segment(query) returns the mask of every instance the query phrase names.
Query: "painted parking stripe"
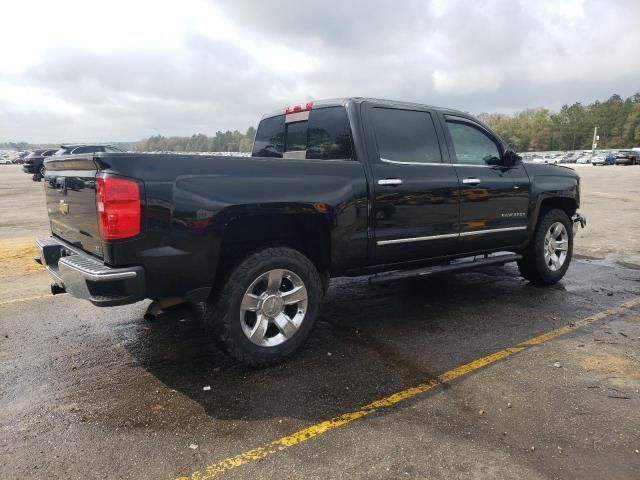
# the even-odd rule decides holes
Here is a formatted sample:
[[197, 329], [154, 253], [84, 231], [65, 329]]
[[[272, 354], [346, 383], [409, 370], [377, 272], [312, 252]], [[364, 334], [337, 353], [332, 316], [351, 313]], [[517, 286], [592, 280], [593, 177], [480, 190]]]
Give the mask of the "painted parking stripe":
[[217, 462], [187, 476], [178, 477], [178, 480], [207, 480], [251, 462], [257, 461], [304, 442], [308, 441], [333, 429], [343, 426], [376, 412], [381, 409], [390, 407], [428, 391], [442, 383], [451, 381], [464, 376], [501, 360], [514, 354], [546, 342], [576, 329], [617, 314], [622, 313], [640, 303], [640, 299], [636, 298], [626, 302], [619, 306], [589, 316], [573, 323], [531, 338], [512, 347], [503, 349], [481, 358], [472, 361], [457, 367], [442, 374], [435, 380], [430, 380], [390, 395], [365, 405], [356, 411], [348, 412], [305, 428], [264, 445]]
[[50, 294], [46, 294], [48, 295], [40, 295], [21, 298], [18, 298], [0, 301], [0, 306], [10, 304], [29, 301], [47, 298], [51, 298], [54, 297]]

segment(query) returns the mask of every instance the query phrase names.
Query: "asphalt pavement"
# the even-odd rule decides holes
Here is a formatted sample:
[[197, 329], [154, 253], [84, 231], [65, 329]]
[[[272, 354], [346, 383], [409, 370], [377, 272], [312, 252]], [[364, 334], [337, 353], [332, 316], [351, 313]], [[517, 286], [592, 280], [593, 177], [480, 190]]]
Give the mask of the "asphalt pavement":
[[235, 363], [207, 342], [196, 309], [176, 309], [150, 324], [142, 318], [148, 302], [104, 310], [65, 295], [48, 295], [46, 274], [31, 267], [31, 252], [22, 239], [46, 226], [45, 212], [3, 215], [19, 190], [25, 205], [42, 193], [28, 178], [0, 176], [0, 197], [14, 193], [0, 210], [0, 261], [9, 267], [0, 276], [0, 478], [347, 478], [524, 478], [639, 479], [640, 468], [640, 272], [630, 249], [626, 262], [586, 255], [574, 260], [566, 278], [556, 286], [545, 288], [528, 285], [512, 266], [370, 286], [365, 277], [332, 281], [314, 332], [304, 349], [289, 361], [272, 369], [254, 370]]

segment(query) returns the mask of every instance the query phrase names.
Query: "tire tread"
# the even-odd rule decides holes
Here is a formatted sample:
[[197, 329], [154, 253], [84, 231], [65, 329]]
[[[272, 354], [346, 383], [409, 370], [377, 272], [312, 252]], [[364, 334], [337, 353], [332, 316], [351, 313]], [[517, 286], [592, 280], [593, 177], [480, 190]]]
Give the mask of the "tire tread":
[[[523, 254], [523, 258], [516, 263], [522, 276], [533, 284], [540, 285], [551, 285], [557, 283], [565, 274], [568, 268], [572, 258], [573, 248], [573, 237], [570, 220], [567, 214], [561, 209], [551, 209], [541, 213], [540, 217], [533, 236], [529, 244]], [[553, 272], [546, 268], [542, 248], [547, 230], [552, 224], [559, 221], [562, 222], [567, 229], [569, 241], [569, 246], [565, 263], [559, 271]]]
[[[260, 250], [248, 255], [229, 275], [220, 293], [215, 300], [203, 304], [203, 318], [210, 338], [225, 352], [240, 362], [253, 367], [266, 367], [280, 363], [300, 348], [313, 329], [315, 318], [323, 292], [323, 284], [319, 273], [310, 260], [298, 251], [285, 247], [276, 247]], [[242, 283], [248, 278], [253, 270], [272, 261], [275, 257], [287, 259], [291, 262], [305, 268], [309, 274], [311, 285], [306, 285], [310, 296], [315, 293], [316, 299], [309, 299], [310, 306], [304, 321], [312, 323], [305, 337], [291, 346], [287, 346], [288, 341], [277, 347], [268, 347], [274, 350], [268, 353], [259, 351], [261, 347], [246, 348], [237, 338], [231, 326], [231, 322], [238, 321], [236, 310], [233, 306], [235, 294], [244, 290]], [[276, 348], [280, 354], [274, 354]]]

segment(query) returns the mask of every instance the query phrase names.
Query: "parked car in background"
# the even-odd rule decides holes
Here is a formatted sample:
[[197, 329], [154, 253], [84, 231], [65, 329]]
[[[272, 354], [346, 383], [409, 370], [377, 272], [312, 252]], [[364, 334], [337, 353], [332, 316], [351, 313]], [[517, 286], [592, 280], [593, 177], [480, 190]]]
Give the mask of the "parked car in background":
[[588, 164], [591, 162], [592, 156], [593, 156], [591, 152], [585, 152], [578, 156], [575, 162], [575, 163], [580, 164]]
[[44, 169], [43, 162], [45, 158], [54, 154], [58, 150], [54, 148], [55, 149], [43, 149], [35, 150], [25, 157], [23, 168], [24, 173], [33, 175], [32, 179], [35, 181], [40, 181], [44, 176]]
[[106, 144], [64, 144], [52, 155], [57, 156], [79, 154], [102, 153], [102, 152], [111, 153], [123, 153], [122, 150], [112, 145]]
[[558, 163], [563, 164], [575, 163], [577, 158], [577, 155], [573, 152], [569, 152], [562, 156], [558, 159]]
[[595, 166], [602, 165], [615, 165], [615, 155], [610, 151], [602, 151], [596, 153], [591, 160], [591, 164]]
[[640, 152], [633, 150], [619, 150], [615, 156], [615, 165], [633, 165], [640, 164]]
[[23, 164], [26, 157], [27, 156], [32, 152], [30, 151], [25, 150], [25, 151], [18, 152], [16, 155], [11, 158], [11, 162], [14, 164]]

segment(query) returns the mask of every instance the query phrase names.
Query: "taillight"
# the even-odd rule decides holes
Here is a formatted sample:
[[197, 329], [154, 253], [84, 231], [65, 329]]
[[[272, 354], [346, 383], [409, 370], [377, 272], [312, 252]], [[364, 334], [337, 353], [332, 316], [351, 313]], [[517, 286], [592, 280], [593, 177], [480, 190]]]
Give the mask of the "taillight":
[[313, 102], [305, 102], [307, 103], [302, 103], [286, 107], [285, 113], [287, 114], [294, 113], [311, 110], [313, 105]]
[[141, 214], [140, 185], [135, 181], [117, 177], [104, 176], [106, 177], [97, 177], [96, 188], [96, 197], [101, 237], [105, 240], [114, 240], [132, 237], [140, 234]]

